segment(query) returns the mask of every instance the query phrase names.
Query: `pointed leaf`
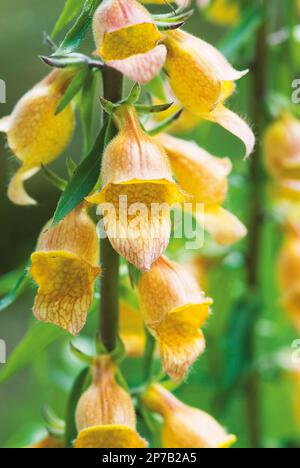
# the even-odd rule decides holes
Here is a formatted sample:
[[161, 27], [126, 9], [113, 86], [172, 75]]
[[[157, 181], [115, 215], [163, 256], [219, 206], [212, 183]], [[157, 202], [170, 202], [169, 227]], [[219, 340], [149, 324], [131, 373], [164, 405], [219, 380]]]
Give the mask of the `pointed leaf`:
[[46, 167], [47, 166], [41, 165], [44, 175], [51, 184], [55, 187], [62, 191], [64, 191], [67, 185], [67, 181], [63, 179], [56, 175], [53, 171]]
[[83, 135], [83, 153], [87, 155], [89, 151], [93, 142], [94, 124], [94, 106], [97, 89], [97, 74], [91, 72], [87, 77], [83, 86], [80, 101], [80, 106], [79, 106], [81, 122]]
[[87, 68], [84, 68], [77, 73], [72, 80], [61, 100], [56, 110], [56, 115], [63, 111], [70, 103], [72, 100], [82, 88], [90, 72]]
[[66, 0], [66, 2], [63, 10], [61, 14], [56, 23], [52, 33], [52, 37], [54, 37], [66, 26], [78, 15], [83, 7], [84, 3], [85, 0]]
[[21, 276], [20, 276], [12, 290], [4, 297], [0, 300], [0, 311], [4, 310], [7, 308], [16, 301], [26, 286], [29, 282], [28, 271], [29, 270], [25, 269]]

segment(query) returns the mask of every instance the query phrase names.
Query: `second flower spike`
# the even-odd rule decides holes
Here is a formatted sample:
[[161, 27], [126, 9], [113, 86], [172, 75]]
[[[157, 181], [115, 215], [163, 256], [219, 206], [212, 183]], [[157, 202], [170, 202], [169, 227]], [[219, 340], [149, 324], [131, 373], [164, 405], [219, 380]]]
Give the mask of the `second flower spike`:
[[113, 116], [119, 131], [116, 137], [110, 142], [105, 151], [102, 164], [102, 190], [98, 193], [87, 198], [89, 202], [100, 204], [101, 208], [104, 213], [104, 227], [108, 237], [114, 249], [128, 261], [141, 270], [149, 270], [151, 266], [164, 252], [169, 242], [171, 228], [170, 207], [176, 203], [184, 200], [183, 194], [173, 179], [167, 156], [162, 147], [144, 132], [141, 127], [134, 108], [123, 104], [114, 111]]

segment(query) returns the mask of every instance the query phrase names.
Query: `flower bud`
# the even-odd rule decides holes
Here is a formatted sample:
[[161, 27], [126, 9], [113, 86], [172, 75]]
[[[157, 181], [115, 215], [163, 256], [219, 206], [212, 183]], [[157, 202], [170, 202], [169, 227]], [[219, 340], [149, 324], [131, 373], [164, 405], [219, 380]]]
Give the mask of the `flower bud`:
[[126, 352], [129, 357], [138, 357], [143, 356], [145, 348], [145, 335], [144, 324], [142, 315], [139, 311], [135, 309], [125, 302], [121, 302], [120, 307], [120, 336], [125, 346]]
[[243, 141], [246, 147], [247, 157], [253, 151], [255, 140], [253, 133], [247, 123], [231, 111], [224, 107], [225, 101], [234, 93], [235, 87], [234, 81], [239, 79], [247, 73], [247, 71], [235, 71], [221, 53], [208, 43], [181, 30], [167, 31], [164, 43], [167, 48], [167, 57], [166, 66], [171, 87], [175, 95], [185, 108], [202, 118], [219, 124]]
[[152, 385], [143, 396], [142, 401], [149, 410], [159, 414], [163, 416], [162, 439], [162, 444], [163, 448], [228, 448], [236, 442], [236, 437], [227, 433], [218, 422], [205, 412], [182, 403], [169, 392], [160, 385]]
[[[239, 22], [240, 18], [240, 8], [237, 0], [212, 0], [209, 2], [205, 1], [203, 2], [210, 5], [203, 5], [207, 8], [205, 12], [206, 17], [212, 22], [224, 26], [233, 26]], [[204, 0], [198, 0], [198, 7], [203, 8], [201, 4]]]
[[139, 298], [146, 325], [153, 334], [157, 338], [162, 359], [164, 371], [174, 380], [182, 379], [192, 364], [205, 349], [205, 342], [203, 334], [200, 328], [206, 320], [209, 314], [209, 307], [213, 301], [205, 296], [194, 277], [188, 273], [184, 267], [170, 261], [162, 256], [152, 267], [150, 271], [143, 273], [138, 285]]
[[93, 381], [88, 390], [84, 393], [79, 401], [76, 412], [76, 421], [79, 434], [75, 444], [75, 448], [142, 448], [146, 447], [146, 442], [139, 435], [136, 430], [136, 418], [133, 404], [129, 395], [126, 391], [117, 384], [115, 375], [117, 370], [110, 357], [106, 356], [101, 356], [94, 361], [93, 368]]
[[44, 229], [40, 237], [36, 251], [31, 257], [31, 264], [30, 273], [39, 287], [34, 305], [33, 312], [37, 319], [47, 323], [52, 323], [75, 335], [81, 330], [86, 321], [87, 314], [93, 300], [93, 288], [95, 280], [101, 271], [99, 267], [99, 244], [95, 226], [87, 213], [86, 204], [81, 204], [56, 226], [51, 228], [48, 224]]
[[94, 36], [97, 47], [97, 52], [106, 63], [110, 67], [114, 68], [122, 73], [132, 80], [141, 83], [145, 83], [149, 81], [157, 75], [165, 62], [166, 54], [166, 49], [164, 45], [158, 44], [162, 37], [155, 24], [155, 22], [150, 13], [139, 3], [135, 0], [104, 0], [98, 8], [94, 16], [93, 23]]
[[[232, 167], [231, 161], [227, 158], [221, 159], [212, 155], [192, 142], [185, 141], [162, 133], [158, 138], [168, 155], [174, 175], [182, 189], [192, 196], [192, 203], [184, 205], [187, 210], [192, 204], [192, 212], [200, 224], [204, 225], [205, 228], [220, 245], [229, 245], [242, 239], [247, 233], [245, 226], [232, 214], [221, 207], [226, 197], [228, 189], [228, 177], [231, 171]], [[197, 204], [204, 204], [204, 220], [198, 214], [196, 207]]]
[[288, 114], [284, 114], [282, 117], [268, 128], [265, 134], [264, 141], [264, 150], [266, 166], [271, 176], [279, 179], [300, 180], [300, 121]]
[[88, 202], [101, 204], [102, 211], [108, 211], [104, 218], [104, 228], [114, 249], [127, 260], [141, 270], [149, 270], [152, 264], [162, 255], [168, 244], [171, 230], [170, 207], [174, 204], [183, 200], [183, 194], [172, 178], [172, 174], [167, 157], [162, 147], [158, 144], [141, 129], [135, 110], [126, 106], [122, 106], [115, 112], [114, 116], [120, 132], [108, 145], [103, 156], [102, 169], [102, 191], [87, 198]]
[[72, 135], [74, 127], [74, 112], [71, 104], [56, 116], [56, 109], [63, 95], [73, 76], [73, 71], [65, 70], [56, 70], [49, 75], [21, 98], [10, 116], [0, 121], [0, 131], [7, 133], [8, 146], [16, 157], [21, 161], [22, 165], [11, 181], [8, 190], [8, 197], [14, 203], [20, 205], [31, 205], [37, 203], [25, 191], [23, 183], [37, 172], [42, 164], [47, 165], [59, 156], [66, 148]]

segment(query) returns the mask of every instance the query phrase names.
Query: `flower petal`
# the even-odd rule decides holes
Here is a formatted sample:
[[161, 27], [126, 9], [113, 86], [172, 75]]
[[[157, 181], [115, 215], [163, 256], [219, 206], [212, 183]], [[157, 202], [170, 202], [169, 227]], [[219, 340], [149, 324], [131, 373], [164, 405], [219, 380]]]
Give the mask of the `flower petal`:
[[145, 337], [144, 324], [142, 315], [139, 311], [135, 309], [125, 302], [121, 302], [120, 309], [120, 336], [125, 345], [126, 351], [128, 356], [133, 357], [139, 357], [143, 355], [145, 347]]
[[27, 168], [26, 166], [22, 166], [15, 174], [10, 182], [7, 195], [10, 200], [17, 205], [25, 206], [28, 205], [35, 205], [38, 203], [26, 193], [24, 186], [24, 182], [35, 175], [39, 171], [39, 167], [35, 167]]
[[7, 133], [9, 131], [11, 120], [10, 116], [6, 116], [0, 119], [0, 132]]
[[[239, 221], [237, 217], [228, 211], [220, 207], [211, 207], [205, 209], [204, 225], [205, 229], [209, 232], [218, 244], [226, 246], [235, 243], [239, 241], [247, 235], [247, 230], [245, 226]], [[202, 221], [200, 217], [200, 222]]]
[[209, 120], [217, 123], [241, 140], [244, 144], [246, 148], [246, 159], [253, 152], [255, 144], [255, 136], [252, 130], [248, 124], [241, 118], [236, 114], [223, 106], [218, 106], [213, 112], [209, 118]]
[[121, 60], [112, 60], [107, 62], [107, 66], [109, 66], [117, 70], [126, 76], [133, 81], [144, 84], [152, 80], [156, 76], [158, 75], [165, 62], [166, 58], [167, 51], [165, 45], [159, 45], [145, 53], [133, 55], [125, 59]]
[[72, 253], [61, 251], [55, 251], [51, 252], [35, 252], [31, 258], [32, 264], [30, 272], [34, 280], [38, 284], [39, 288], [35, 301], [33, 312], [37, 319], [47, 323], [52, 323], [66, 330], [74, 335], [78, 334], [85, 324], [88, 311], [93, 300], [93, 285], [96, 278], [100, 272], [100, 268], [92, 266]]
[[147, 442], [139, 436], [139, 434], [133, 429], [127, 426], [117, 425], [104, 425], [102, 426], [97, 426], [86, 429], [80, 432], [78, 437], [74, 444], [74, 448], [143, 448], [147, 447]]

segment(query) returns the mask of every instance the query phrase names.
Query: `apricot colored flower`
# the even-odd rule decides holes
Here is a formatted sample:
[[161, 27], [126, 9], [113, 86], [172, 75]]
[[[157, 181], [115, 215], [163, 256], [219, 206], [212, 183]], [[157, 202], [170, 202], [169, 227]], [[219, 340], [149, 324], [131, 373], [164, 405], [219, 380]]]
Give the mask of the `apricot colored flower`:
[[93, 381], [90, 387], [83, 395], [79, 401], [76, 412], [76, 417], [77, 427], [79, 435], [74, 445], [75, 448], [143, 448], [147, 446], [146, 441], [140, 437], [136, 430], [136, 417], [132, 401], [129, 395], [124, 389], [120, 387], [116, 381], [116, 367], [109, 356], [101, 356], [94, 361], [93, 368]]
[[300, 227], [299, 223], [291, 222], [287, 225], [285, 241], [278, 259], [278, 268], [279, 284], [281, 292], [281, 302], [290, 319], [294, 325], [298, 332], [300, 332]]
[[144, 323], [142, 315], [139, 311], [135, 309], [125, 302], [121, 302], [120, 309], [120, 336], [125, 346], [127, 355], [131, 357], [138, 357], [143, 355], [145, 348], [145, 338]]
[[63, 95], [73, 76], [74, 71], [64, 70], [56, 70], [49, 75], [22, 97], [15, 107], [11, 115], [0, 120], [0, 131], [7, 133], [8, 146], [14, 155], [21, 161], [22, 165], [11, 180], [8, 190], [8, 198], [17, 205], [33, 205], [37, 203], [25, 192], [24, 181], [30, 178], [40, 169], [41, 165], [47, 165], [59, 156], [66, 148], [72, 135], [74, 127], [74, 114], [72, 105], [67, 106], [62, 112], [56, 115], [56, 109]]
[[155, 25], [155, 21], [145, 7], [135, 0], [104, 0], [98, 8], [94, 16], [93, 24], [94, 36], [97, 48], [97, 53], [105, 61], [107, 65], [119, 71], [131, 79], [142, 84], [148, 82], [159, 73], [165, 61], [166, 55], [166, 47], [159, 43], [163, 37]]
[[75, 335], [80, 332], [86, 321], [88, 312], [93, 300], [93, 288], [96, 277], [100, 274], [99, 261], [99, 245], [95, 226], [87, 213], [85, 204], [81, 204], [54, 228], [48, 225], [44, 228], [39, 240], [36, 252], [32, 254], [30, 272], [39, 288], [34, 304], [33, 313], [38, 320], [56, 325]]
[[62, 442], [55, 438], [51, 436], [48, 436], [46, 437], [40, 441], [27, 447], [27, 448], [34, 449], [59, 449], [64, 448]]
[[167, 156], [161, 146], [157, 143], [142, 130], [134, 108], [126, 106], [121, 106], [113, 114], [120, 133], [110, 142], [105, 151], [102, 164], [102, 191], [87, 198], [88, 202], [100, 204], [102, 211], [108, 212], [104, 217], [104, 226], [108, 237], [114, 249], [127, 260], [141, 270], [149, 270], [151, 266], [162, 254], [168, 245], [171, 231], [170, 206], [183, 200], [183, 194], [173, 179]]
[[200, 288], [195, 278], [181, 265], [172, 262], [162, 256], [152, 267], [150, 271], [143, 273], [138, 285], [139, 297], [145, 322], [150, 331], [156, 338], [158, 342], [164, 370], [172, 379], [179, 380], [183, 378], [188, 370], [205, 348], [205, 339], [200, 327], [204, 324], [209, 314], [209, 307], [212, 303], [211, 299], [207, 298]]
[[162, 438], [162, 446], [165, 448], [228, 448], [236, 442], [236, 437], [228, 434], [220, 424], [216, 420], [206, 413], [198, 409], [189, 406], [183, 403], [160, 385], [152, 385], [146, 392], [143, 397], [143, 402], [148, 409], [159, 414], [163, 417]]
[[[209, 3], [205, 12], [207, 17], [210, 21], [223, 26], [232, 26], [238, 23], [240, 19], [240, 8], [238, 2], [235, 0], [212, 0], [204, 3]], [[202, 7], [201, 2], [202, 4], [203, 0], [198, 0], [198, 4], [200, 8]]]
[[[232, 167], [231, 161], [227, 158], [221, 159], [213, 156], [193, 142], [182, 140], [162, 133], [157, 140], [162, 144], [168, 155], [174, 175], [182, 189], [192, 196], [192, 203], [184, 205], [185, 209], [191, 208], [193, 213], [200, 224], [204, 225], [205, 228], [220, 245], [228, 245], [238, 241], [246, 235], [247, 231], [244, 225], [231, 213], [220, 206], [224, 203], [227, 194], [228, 186], [228, 175], [230, 174]], [[202, 211], [200, 216], [197, 210], [197, 204], [204, 204], [205, 215], [203, 220]]]
[[264, 137], [264, 150], [266, 166], [270, 175], [277, 179], [300, 180], [300, 121], [289, 114], [284, 114], [281, 118], [271, 125], [267, 130]]
[[253, 151], [255, 140], [254, 134], [246, 122], [225, 107], [226, 100], [234, 93], [235, 87], [234, 81], [240, 79], [248, 72], [235, 70], [218, 50], [206, 42], [181, 30], [167, 31], [164, 43], [168, 50], [166, 64], [169, 82], [175, 95], [186, 109], [202, 118], [219, 124], [243, 141], [246, 147], [246, 157]]

